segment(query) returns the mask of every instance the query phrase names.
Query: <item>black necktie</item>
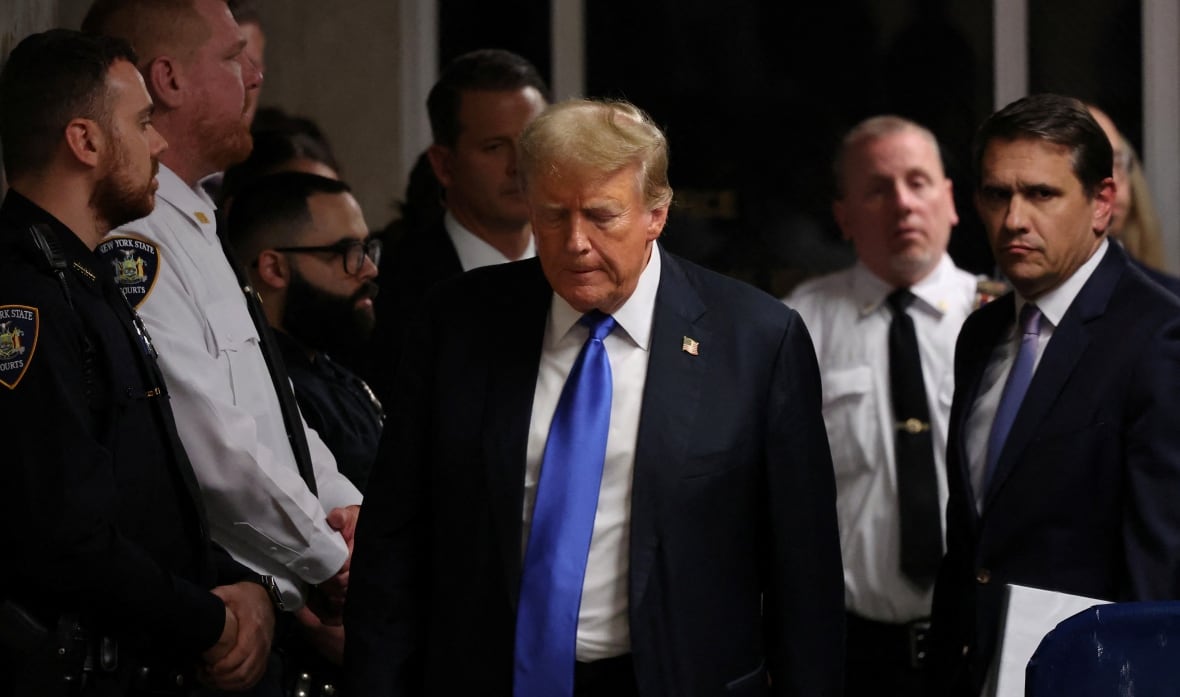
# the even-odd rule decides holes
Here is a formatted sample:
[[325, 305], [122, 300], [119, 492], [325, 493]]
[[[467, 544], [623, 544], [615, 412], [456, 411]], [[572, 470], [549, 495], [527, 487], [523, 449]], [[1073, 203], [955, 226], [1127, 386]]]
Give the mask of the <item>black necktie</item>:
[[890, 382], [895, 428], [895, 449], [901, 528], [901, 568], [904, 574], [920, 587], [927, 587], [934, 581], [942, 555], [941, 518], [928, 403], [923, 378], [919, 347], [913, 321], [906, 311], [916, 297], [905, 288], [894, 291], [886, 299], [894, 314], [889, 333]]
[[278, 347], [256, 291], [252, 287], [224, 239], [219, 235], [223, 251], [245, 297], [249, 313], [258, 333], [260, 346], [278, 398], [284, 423], [299, 473], [314, 496], [319, 496], [306, 437], [289, 377]]

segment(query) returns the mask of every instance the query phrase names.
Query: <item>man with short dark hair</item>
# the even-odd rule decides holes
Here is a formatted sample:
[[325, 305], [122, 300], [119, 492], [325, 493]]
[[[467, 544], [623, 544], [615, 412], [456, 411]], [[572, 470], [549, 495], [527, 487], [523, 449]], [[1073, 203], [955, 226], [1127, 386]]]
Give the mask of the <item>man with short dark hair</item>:
[[334, 454], [339, 468], [362, 492], [376, 454], [384, 413], [368, 386], [352, 372], [335, 362], [330, 354], [338, 348], [349, 350], [367, 339], [375, 323], [373, 304], [378, 289], [374, 282], [381, 253], [381, 241], [371, 239], [359, 205], [344, 182], [308, 173], [291, 171], [266, 175], [245, 187], [235, 199], [226, 227], [229, 240], [259, 294], [292, 380], [303, 416]]
[[1180, 598], [1180, 428], [1180, 303], [1130, 264], [1121, 248], [1105, 239], [1114, 199], [1111, 143], [1080, 101], [1056, 95], [1037, 95], [1020, 99], [989, 117], [976, 138], [977, 205], [997, 262], [1015, 290], [974, 313], [965, 323], [956, 346], [955, 385], [948, 445], [947, 554], [936, 585], [933, 610], [935, 693], [978, 696], [995, 653], [1005, 584], [1019, 584], [1111, 601]]
[[419, 312], [399, 371], [394, 406], [368, 492], [376, 501], [361, 520], [347, 614], [346, 666], [355, 694], [393, 696], [641, 697], [735, 694], [824, 697], [841, 694], [843, 608], [831, 462], [821, 414], [819, 377], [810, 340], [799, 315], [758, 290], [675, 258], [658, 245], [672, 199], [665, 136], [646, 114], [627, 103], [577, 100], [553, 106], [529, 125], [520, 139], [522, 177], [539, 258], [474, 270], [436, 288]]
[[390, 262], [381, 275], [382, 296], [377, 306], [378, 320], [366, 367], [379, 397], [389, 400], [394, 368], [405, 341], [405, 317], [415, 311], [428, 290], [440, 280], [479, 267], [532, 257], [534, 249], [525, 200], [517, 179], [517, 144], [523, 129], [546, 107], [549, 91], [534, 67], [525, 59], [508, 51], [488, 49], [470, 52], [455, 59], [445, 69], [428, 96], [427, 105], [434, 141], [427, 152], [433, 172], [442, 188], [446, 212], [441, 223], [419, 235], [406, 236], [390, 253]]
[[[70, 684], [86, 695], [185, 694], [195, 671], [215, 687], [238, 690], [251, 686], [262, 675], [273, 632], [274, 613], [264, 580], [210, 545], [205, 511], [189, 460], [177, 437], [169, 396], [144, 327], [110, 278], [109, 266], [94, 251], [109, 229], [153, 211], [157, 158], [167, 145], [152, 124], [153, 106], [126, 41], [57, 29], [26, 38], [13, 50], [0, 76], [0, 138], [12, 187], [0, 210], [0, 420], [5, 424], [3, 467], [8, 496], [0, 514], [0, 541], [6, 553], [0, 592], [0, 694], [22, 696], [63, 694]], [[17, 621], [22, 612], [41, 628]], [[120, 270], [135, 274], [134, 263]]]
[[332, 455], [299, 414], [280, 360], [268, 360], [265, 324], [248, 283], [240, 284], [218, 235], [215, 208], [198, 181], [247, 157], [252, 143], [246, 116], [247, 95], [261, 85], [261, 73], [244, 52], [246, 41], [224, 0], [96, 0], [82, 24], [85, 30], [124, 37], [141, 48], [139, 68], [156, 103], [155, 123], [171, 146], [160, 158], [158, 208], [148, 217], [125, 224], [99, 248], [113, 262], [131, 261], [137, 267], [115, 279], [143, 316], [161, 350], [161, 366], [170, 386], [181, 437], [192, 459], [208, 509], [212, 537], [247, 567], [275, 576], [288, 611], [296, 611], [312, 599], [324, 600], [316, 608], [330, 618], [337, 614], [347, 591], [351, 536], [362, 495], [339, 471]]

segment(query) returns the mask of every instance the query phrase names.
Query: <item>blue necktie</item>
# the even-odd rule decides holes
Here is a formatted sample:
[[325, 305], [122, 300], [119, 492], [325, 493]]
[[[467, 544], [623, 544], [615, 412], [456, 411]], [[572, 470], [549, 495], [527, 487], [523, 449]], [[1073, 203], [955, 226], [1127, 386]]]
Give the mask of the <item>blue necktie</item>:
[[583, 583], [602, 476], [610, 418], [612, 390], [611, 370], [603, 341], [615, 326], [614, 318], [593, 310], [579, 320], [591, 332], [570, 372], [557, 405], [545, 447], [529, 537], [524, 560], [515, 634], [514, 697], [568, 697], [573, 695], [576, 635]]
[[988, 439], [983, 492], [987, 491], [1001, 452], [1031, 381], [1033, 375], [1040, 330], [1041, 313], [1034, 304], [1024, 304], [1019, 316], [1019, 323], [1022, 334], [1021, 343], [1005, 384]]

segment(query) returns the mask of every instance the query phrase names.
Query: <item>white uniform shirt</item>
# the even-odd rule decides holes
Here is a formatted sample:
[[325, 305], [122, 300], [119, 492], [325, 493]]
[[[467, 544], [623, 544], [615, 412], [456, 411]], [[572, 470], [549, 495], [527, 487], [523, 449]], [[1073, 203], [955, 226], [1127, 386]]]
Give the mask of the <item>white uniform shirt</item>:
[[[581, 598], [576, 645], [576, 660], [589, 662], [630, 652], [628, 606], [631, 499], [636, 443], [650, 350], [651, 327], [661, 268], [660, 252], [653, 243], [651, 256], [631, 297], [612, 315], [618, 325], [604, 341], [612, 372], [612, 403], [604, 467]], [[528, 437], [524, 489], [522, 556], [527, 546], [545, 444], [564, 384], [588, 335], [588, 329], [577, 323], [582, 315], [554, 293], [545, 332]]]
[[361, 503], [361, 494], [337, 469], [333, 456], [313, 430], [305, 428], [320, 497], [318, 501], [299, 474], [276, 395], [243, 294], [217, 238], [214, 206], [203, 190], [190, 188], [173, 172], [161, 164], [156, 208], [149, 217], [129, 223], [110, 235], [139, 237], [157, 249], [159, 267], [153, 283], [138, 308], [158, 350], [178, 429], [202, 489], [212, 537], [238, 561], [258, 572], [275, 576], [289, 609], [300, 607], [306, 600], [303, 582], [317, 584], [335, 575], [348, 557], [344, 538], [326, 524], [326, 510]]
[[[894, 423], [889, 382], [888, 332], [893, 316], [885, 300], [893, 289], [858, 263], [852, 268], [804, 283], [784, 301], [799, 312], [813, 338], [819, 364], [823, 391], [823, 411], [836, 477], [838, 514], [844, 570], [846, 608], [860, 616], [881, 622], [902, 623], [929, 616], [932, 590], [915, 587], [900, 569], [900, 526], [894, 444]], [[953, 355], [959, 329], [975, 305], [977, 281], [944, 256], [933, 272], [910, 289], [918, 299], [907, 310], [915, 325], [929, 407], [940, 504], [944, 517], [947, 497], [945, 455], [950, 406], [953, 395]]]
[[[448, 211], [444, 216], [444, 226], [459, 258], [461, 266], [464, 272], [483, 267], [505, 263], [516, 260], [507, 257], [496, 248], [466, 228]], [[535, 256], [535, 245], [533, 236], [530, 234], [527, 247], [518, 260], [528, 259]]]
[[[982, 483], [986, 467], [987, 443], [1007, 378], [1019, 349], [1021, 338], [1016, 327], [1020, 311], [1029, 301], [1017, 294], [1015, 298], [1015, 313], [1005, 338], [993, 350], [984, 372], [976, 399], [967, 418], [965, 429], [965, 446], [973, 493], [977, 510], [982, 510], [984, 494]], [[1035, 301], [1042, 315], [1034, 365], [1034, 374], [1047, 345], [1067, 310], [1108, 251], [1109, 240], [1103, 239], [1096, 251], [1064, 282]]]

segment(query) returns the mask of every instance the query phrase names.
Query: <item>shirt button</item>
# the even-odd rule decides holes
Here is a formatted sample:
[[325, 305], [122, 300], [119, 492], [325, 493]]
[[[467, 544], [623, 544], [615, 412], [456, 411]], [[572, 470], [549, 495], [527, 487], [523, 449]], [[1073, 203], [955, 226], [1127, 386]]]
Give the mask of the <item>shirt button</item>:
[[989, 583], [991, 579], [990, 571], [985, 568], [980, 568], [977, 572], [976, 579], [979, 584], [983, 584], [985, 585]]

